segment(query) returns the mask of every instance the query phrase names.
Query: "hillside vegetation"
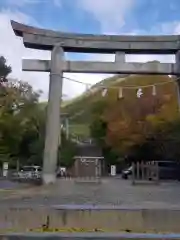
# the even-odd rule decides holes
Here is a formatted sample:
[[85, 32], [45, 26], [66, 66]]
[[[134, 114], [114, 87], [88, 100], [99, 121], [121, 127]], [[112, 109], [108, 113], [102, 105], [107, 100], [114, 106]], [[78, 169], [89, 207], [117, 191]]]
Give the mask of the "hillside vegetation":
[[[18, 168], [25, 165], [42, 165], [44, 148], [45, 134], [46, 112], [47, 102], [41, 103], [40, 104], [39, 99], [41, 92], [33, 90], [33, 87], [23, 80], [9, 78], [9, 74], [11, 73], [11, 67], [7, 65], [6, 59], [2, 56], [0, 56], [0, 169], [5, 161], [8, 163], [10, 168]], [[61, 134], [61, 145], [58, 150], [58, 164], [62, 164], [64, 166], [69, 167], [73, 164], [76, 153], [76, 144], [70, 139], [66, 139], [66, 135], [62, 129]]]
[[[111, 153], [110, 158], [113, 158], [115, 153], [115, 158], [120, 155], [129, 154], [135, 146], [142, 146], [146, 145], [145, 150], [149, 144], [149, 139], [147, 144], [147, 139], [151, 138], [151, 144], [149, 156], [151, 156], [152, 148], [152, 142], [158, 146], [159, 151], [166, 151], [163, 149], [168, 149], [168, 146], [175, 147], [175, 142], [179, 142], [179, 137], [166, 133], [165, 129], [172, 129], [178, 125], [179, 113], [179, 108], [177, 98], [177, 85], [173, 78], [168, 76], [146, 75], [118, 75], [106, 79], [94, 85], [87, 92], [68, 102], [65, 102], [62, 106], [62, 112], [69, 113], [70, 132], [71, 134], [85, 137], [90, 136], [96, 139], [103, 148], [109, 148]], [[137, 96], [137, 90], [142, 87], [143, 94], [139, 99]], [[102, 96], [103, 87], [107, 87], [108, 90], [106, 96]], [[118, 99], [118, 97], [121, 88], [122, 90], [122, 98]], [[159, 153], [154, 157], [163, 157], [163, 153]], [[153, 86], [157, 86], [155, 88], [155, 95], [153, 95]], [[170, 139], [166, 140], [166, 136], [170, 136]], [[165, 154], [169, 156], [170, 151]], [[160, 127], [160, 132], [156, 133]], [[164, 146], [165, 141], [168, 145]], [[171, 125], [172, 123], [176, 123], [176, 125]], [[173, 142], [173, 145], [167, 141]], [[160, 135], [162, 139], [158, 139]], [[154, 145], [152, 149], [156, 149]]]
[[[168, 82], [172, 80], [168, 76], [146, 75], [140, 75], [122, 76], [118, 75], [107, 79], [93, 86], [89, 91], [74, 99], [74, 100], [63, 106], [62, 111], [69, 113], [70, 118], [71, 130], [74, 133], [88, 135], [89, 133], [89, 125], [92, 120], [92, 113], [94, 105], [99, 101], [104, 101], [108, 102], [111, 106], [111, 111], [115, 109], [116, 112], [121, 111], [121, 105], [118, 99], [119, 88], [124, 87], [123, 92], [123, 100], [125, 105], [131, 105], [132, 103], [132, 108], [137, 108], [138, 110], [139, 104], [136, 94], [139, 86], [143, 86], [157, 84], [165, 82]], [[177, 91], [175, 83], [170, 82], [170, 83], [159, 85], [155, 88], [157, 93], [156, 97], [152, 96], [152, 87], [147, 88], [143, 88], [143, 97], [140, 99], [143, 99], [145, 105], [148, 105], [148, 101], [152, 102], [155, 98], [157, 103], [158, 96], [160, 99], [163, 94], [165, 96], [162, 98], [169, 98], [175, 112], [177, 112]], [[102, 85], [109, 87], [106, 97], [102, 97]], [[133, 86], [137, 86], [137, 88], [128, 88], [126, 87], [131, 87]], [[172, 113], [167, 116], [167, 118], [172, 117]], [[133, 106], [136, 101], [137, 106]], [[121, 116], [116, 116], [118, 119]], [[81, 129], [81, 131], [78, 130]]]
[[[94, 85], [86, 92], [76, 98], [62, 104], [62, 112], [69, 114], [70, 129], [70, 133], [76, 135], [84, 137], [90, 136], [96, 140], [103, 150], [103, 154], [108, 164], [115, 164], [126, 156], [142, 160], [143, 159], [180, 159], [180, 153], [179, 147], [180, 143], [180, 119], [179, 108], [177, 98], [177, 84], [174, 78], [168, 76], [146, 75], [116, 75], [116, 76], [106, 79]], [[142, 90], [142, 96], [138, 98], [137, 93], [138, 89]], [[105, 96], [101, 96], [104, 88], [108, 88]], [[123, 95], [119, 98], [120, 91]], [[155, 68], [157, 62], [153, 62]]]
[[69, 123], [70, 121], [70, 132], [81, 136], [89, 136], [89, 125], [91, 121], [92, 115], [92, 108], [93, 104], [101, 98], [102, 86], [107, 86], [107, 87], [111, 86], [115, 86], [119, 84], [121, 82], [125, 80], [126, 75], [118, 75], [106, 79], [92, 86], [88, 91], [77, 97], [69, 101], [62, 105], [62, 112], [67, 113], [69, 114], [70, 118]]

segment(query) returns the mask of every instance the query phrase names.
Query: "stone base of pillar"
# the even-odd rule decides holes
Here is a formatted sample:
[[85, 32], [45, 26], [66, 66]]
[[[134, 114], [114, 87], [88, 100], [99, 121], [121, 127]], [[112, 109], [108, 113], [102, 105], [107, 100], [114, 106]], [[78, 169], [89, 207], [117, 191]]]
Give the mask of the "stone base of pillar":
[[54, 174], [43, 174], [42, 179], [43, 180], [43, 184], [47, 185], [52, 184], [56, 182], [56, 175]]

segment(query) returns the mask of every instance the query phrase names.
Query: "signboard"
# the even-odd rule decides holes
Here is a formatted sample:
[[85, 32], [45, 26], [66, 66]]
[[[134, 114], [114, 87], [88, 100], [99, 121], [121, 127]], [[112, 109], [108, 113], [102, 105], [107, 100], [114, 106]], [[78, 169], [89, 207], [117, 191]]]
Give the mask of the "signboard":
[[3, 170], [8, 170], [8, 162], [4, 162], [3, 165]]
[[116, 166], [115, 165], [111, 165], [111, 176], [116, 176]]
[[8, 173], [8, 164], [9, 163], [5, 162], [3, 164], [3, 177], [7, 177]]
[[92, 163], [96, 161], [94, 159], [86, 158], [82, 158], [80, 159], [82, 163]]

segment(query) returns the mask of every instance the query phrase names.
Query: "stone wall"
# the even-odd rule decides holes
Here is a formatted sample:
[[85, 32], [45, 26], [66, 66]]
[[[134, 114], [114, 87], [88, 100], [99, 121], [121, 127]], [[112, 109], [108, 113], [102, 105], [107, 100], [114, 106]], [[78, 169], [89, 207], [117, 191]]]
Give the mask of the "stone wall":
[[116, 232], [118, 231], [143, 233], [146, 232], [153, 232], [180, 233], [180, 209], [172, 210], [174, 209], [127, 209], [112, 207], [92, 207], [94, 206], [86, 207], [66, 206], [58, 207], [42, 207], [39, 206], [35, 207], [28, 207], [0, 208], [0, 232], [5, 232], [10, 231], [21, 232], [40, 229], [44, 227], [51, 229], [57, 229], [80, 228], [92, 230], [95, 229], [100, 229], [105, 232]]

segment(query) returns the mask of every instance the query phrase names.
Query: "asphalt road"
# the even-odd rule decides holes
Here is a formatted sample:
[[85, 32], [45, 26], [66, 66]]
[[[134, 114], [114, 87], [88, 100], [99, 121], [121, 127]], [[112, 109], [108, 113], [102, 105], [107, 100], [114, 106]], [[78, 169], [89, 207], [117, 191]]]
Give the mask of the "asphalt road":
[[18, 187], [18, 189], [23, 187], [25, 185], [17, 182], [14, 182], [9, 180], [3, 179], [1, 179], [0, 182], [0, 188], [1, 190], [4, 189], [2, 190], [7, 189], [17, 189]]
[[94, 233], [74, 234], [69, 234], [71, 233], [66, 234], [46, 233], [36, 234], [32, 234], [26, 233], [28, 234], [8, 234], [0, 235], [0, 239], [13, 240], [20, 240], [41, 239], [49, 239], [53, 240], [57, 239], [66, 240], [66, 239], [71, 240], [117, 240], [130, 240], [135, 239], [135, 240], [139, 239], [144, 240], [152, 240], [150, 239], [156, 240], [160, 240], [164, 239], [171, 240], [176, 240], [180, 239], [180, 234], [132, 234], [112, 233], [99, 233]]
[[[127, 180], [117, 179], [104, 179], [101, 184], [93, 183], [76, 183], [72, 180], [65, 180], [59, 179], [55, 185], [51, 185], [47, 187], [41, 186], [26, 188], [22, 187], [22, 189], [17, 190], [15, 189], [19, 187], [18, 183], [11, 183], [13, 184], [17, 184], [14, 188], [13, 193], [10, 191], [6, 191], [6, 193], [1, 192], [0, 197], [0, 206], [5, 205], [26, 205], [36, 206], [43, 205], [49, 206], [58, 205], [112, 205], [124, 207], [159, 208], [180, 208], [180, 182], [169, 182], [161, 183], [158, 185], [148, 185], [132, 186], [131, 181]], [[0, 183], [1, 185], [6, 186], [9, 184], [7, 183]], [[12, 186], [10, 183], [9, 188]]]

